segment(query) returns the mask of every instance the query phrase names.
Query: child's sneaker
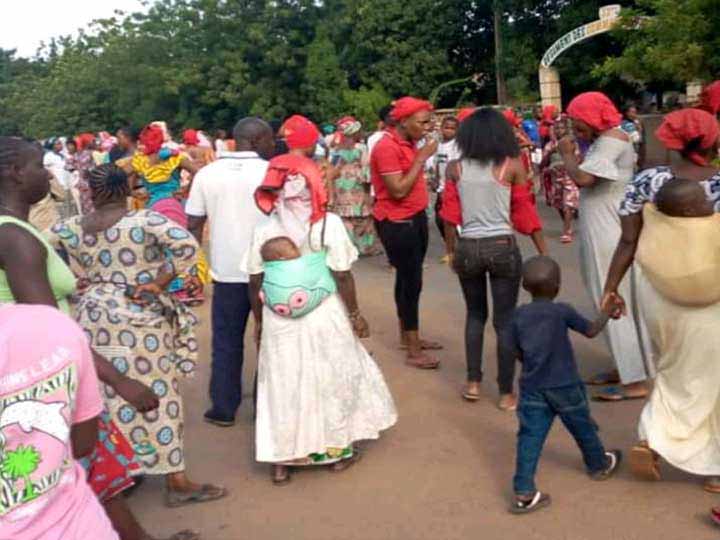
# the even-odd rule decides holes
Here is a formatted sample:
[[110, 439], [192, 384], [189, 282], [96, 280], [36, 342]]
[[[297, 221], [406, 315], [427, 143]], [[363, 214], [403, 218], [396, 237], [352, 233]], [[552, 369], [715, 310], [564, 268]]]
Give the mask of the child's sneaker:
[[590, 477], [594, 480], [601, 481], [606, 480], [613, 476], [619, 467], [622, 459], [622, 453], [619, 449], [605, 452], [608, 460], [608, 466], [603, 470], [590, 474]]
[[536, 491], [532, 499], [524, 500], [516, 496], [510, 509], [510, 512], [514, 514], [527, 514], [548, 506], [551, 504], [551, 500], [550, 495], [543, 493], [540, 491]]

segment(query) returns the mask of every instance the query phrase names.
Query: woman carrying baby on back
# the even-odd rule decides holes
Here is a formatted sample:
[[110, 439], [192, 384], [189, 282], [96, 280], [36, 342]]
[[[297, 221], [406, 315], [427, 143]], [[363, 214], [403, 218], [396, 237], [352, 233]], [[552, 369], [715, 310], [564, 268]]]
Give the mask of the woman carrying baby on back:
[[256, 459], [272, 464], [272, 482], [282, 484], [290, 480], [289, 467], [312, 465], [329, 465], [334, 472], [344, 470], [359, 459], [356, 441], [379, 438], [379, 433], [395, 424], [397, 416], [393, 400], [380, 371], [358, 338], [369, 336], [368, 324], [359, 312], [351, 266], [359, 256], [340, 217], [326, 211], [327, 196], [321, 172], [311, 158], [320, 133], [311, 121], [294, 115], [282, 127], [290, 152], [271, 160], [266, 177], [255, 196], [258, 207], [271, 218], [256, 228], [245, 262], [250, 279], [250, 293], [259, 341], [256, 436]]
[[720, 493], [720, 384], [720, 365], [714, 360], [720, 352], [720, 334], [717, 329], [720, 317], [720, 213], [720, 170], [711, 164], [717, 155], [720, 132], [716, 119], [708, 113], [694, 109], [685, 109], [668, 114], [655, 135], [667, 149], [675, 152], [671, 166], [649, 169], [639, 173], [628, 186], [626, 196], [620, 207], [622, 235], [612, 260], [605, 286], [604, 299], [618, 293], [618, 285], [633, 261], [637, 261], [646, 277], [638, 283], [638, 301], [646, 317], [657, 369], [654, 388], [640, 418], [639, 431], [640, 444], [633, 448], [630, 459], [633, 472], [644, 479], [660, 479], [659, 458], [688, 473], [706, 477], [705, 490]]

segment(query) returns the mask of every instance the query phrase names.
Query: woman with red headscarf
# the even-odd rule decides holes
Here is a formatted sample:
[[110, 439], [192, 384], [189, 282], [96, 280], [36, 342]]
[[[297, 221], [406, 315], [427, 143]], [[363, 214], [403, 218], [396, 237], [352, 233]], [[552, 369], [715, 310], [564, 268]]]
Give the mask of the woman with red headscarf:
[[367, 148], [362, 142], [362, 124], [354, 118], [349, 116], [341, 119], [337, 124], [338, 143], [331, 149], [330, 161], [334, 169], [330, 185], [333, 192], [331, 196], [331, 210], [341, 217], [354, 244], [361, 256], [371, 256], [381, 254], [381, 250], [372, 217], [372, 197], [370, 193], [369, 160]]
[[[582, 190], [580, 201], [578, 237], [580, 247], [582, 276], [589, 294], [598, 310], [600, 308], [604, 282], [615, 244], [621, 233], [620, 222], [617, 212], [617, 205], [624, 195], [626, 186], [633, 177], [636, 160], [636, 154], [627, 134], [620, 129], [622, 116], [609, 98], [600, 92], [588, 92], [575, 97], [568, 106], [567, 113], [572, 120], [578, 142], [586, 141], [591, 144], [580, 164], [575, 141], [569, 137], [563, 138], [557, 145], [568, 174]], [[644, 320], [632, 303], [640, 276], [638, 268], [633, 268], [630, 274], [618, 287], [618, 291], [629, 303], [629, 312], [633, 315], [607, 327], [605, 334], [617, 371], [600, 375], [588, 382], [592, 384], [622, 383], [622, 385], [606, 388], [594, 397], [599, 400], [614, 401], [645, 398], [648, 393], [646, 381], [650, 373], [650, 352]]]
[[[676, 467], [693, 474], [710, 476], [705, 488], [720, 493], [720, 445], [720, 366], [715, 360], [720, 352], [720, 294], [717, 277], [720, 270], [718, 247], [720, 228], [720, 169], [710, 163], [717, 157], [720, 129], [714, 116], [698, 109], [685, 109], [668, 114], [655, 135], [673, 153], [671, 165], [648, 169], [638, 174], [629, 186], [619, 211], [622, 227], [622, 234], [611, 263], [603, 295], [624, 295], [619, 284], [634, 261], [638, 261], [646, 277], [639, 285], [639, 299], [646, 314], [657, 367], [654, 388], [641, 416], [639, 430], [642, 443], [632, 450], [631, 463], [634, 472], [646, 479], [659, 479], [657, 461], [660, 456]], [[677, 179], [696, 182], [716, 213], [709, 217], [677, 218], [660, 213], [669, 188], [674, 190], [692, 188], [688, 181], [684, 188]]]
[[[193, 129], [186, 129], [183, 133], [183, 143], [182, 148], [198, 166], [200, 168], [205, 166], [214, 161], [215, 156], [211, 146], [201, 145], [201, 132]], [[184, 191], [189, 192], [189, 187], [188, 185]]]
[[425, 163], [437, 152], [438, 141], [432, 138], [419, 150], [416, 144], [427, 136], [431, 128], [431, 112], [433, 108], [429, 102], [411, 97], [404, 97], [394, 102], [390, 116], [396, 125], [386, 128], [385, 136], [374, 146], [371, 158], [371, 180], [376, 198], [373, 213], [377, 230], [390, 263], [396, 269], [394, 293], [400, 327], [402, 347], [407, 347], [407, 364], [420, 369], [436, 369], [440, 363], [439, 359], [424, 352], [443, 348], [440, 344], [419, 339], [419, 306], [423, 275], [423, 263], [427, 251], [429, 230], [426, 210], [429, 204], [427, 185], [424, 174]]
[[[272, 464], [272, 480], [276, 485], [289, 482], [289, 467], [328, 465], [335, 471], [344, 470], [358, 460], [359, 455], [353, 445], [358, 440], [379, 438], [380, 432], [392, 426], [397, 418], [394, 403], [380, 371], [357, 337], [369, 336], [368, 325], [359, 310], [351, 267], [359, 256], [340, 217], [326, 211], [327, 197], [321, 171], [311, 158], [320, 133], [313, 123], [298, 114], [288, 119], [281, 129], [290, 151], [271, 160], [263, 183], [256, 192], [255, 199], [259, 209], [271, 217], [256, 228], [244, 265], [249, 277], [250, 298], [259, 338], [256, 437], [256, 456], [258, 461]], [[291, 256], [269, 258], [269, 246], [279, 240], [290, 248]], [[279, 302], [272, 291], [280, 293]]]

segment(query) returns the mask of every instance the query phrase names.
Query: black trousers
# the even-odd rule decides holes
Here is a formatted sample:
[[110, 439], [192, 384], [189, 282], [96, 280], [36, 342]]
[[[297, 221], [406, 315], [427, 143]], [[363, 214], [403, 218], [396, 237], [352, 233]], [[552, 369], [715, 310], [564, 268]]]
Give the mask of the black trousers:
[[399, 221], [384, 220], [375, 222], [377, 231], [390, 263], [396, 270], [396, 277], [394, 294], [398, 317], [404, 331], [416, 331], [419, 327], [419, 300], [422, 289], [423, 271], [423, 265], [428, 246], [428, 218], [424, 210], [405, 220]]
[[435, 223], [440, 233], [441, 237], [445, 240], [445, 236], [444, 221], [441, 217], [440, 214], [442, 207], [442, 198], [443, 192], [438, 192], [434, 208]]
[[508, 330], [509, 324], [518, 299], [522, 261], [520, 253], [513, 236], [498, 236], [489, 238], [473, 239], [459, 239], [454, 258], [454, 266], [459, 278], [467, 308], [465, 338], [468, 381], [481, 381], [483, 377], [482, 369], [484, 330], [488, 315], [488, 278], [493, 301], [493, 324], [497, 338], [498, 385], [501, 394], [511, 393], [513, 388], [516, 356]]

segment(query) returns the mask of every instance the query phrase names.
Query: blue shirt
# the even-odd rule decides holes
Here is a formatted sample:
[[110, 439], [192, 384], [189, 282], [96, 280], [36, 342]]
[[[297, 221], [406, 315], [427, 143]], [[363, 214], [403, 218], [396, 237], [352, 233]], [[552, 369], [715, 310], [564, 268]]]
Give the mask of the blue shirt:
[[522, 363], [522, 373], [520, 379], [520, 388], [524, 391], [531, 391], [561, 387], [581, 383], [568, 332], [569, 328], [585, 335], [591, 327], [591, 322], [583, 317], [570, 305], [544, 300], [536, 300], [516, 309], [510, 327], [513, 342]]

